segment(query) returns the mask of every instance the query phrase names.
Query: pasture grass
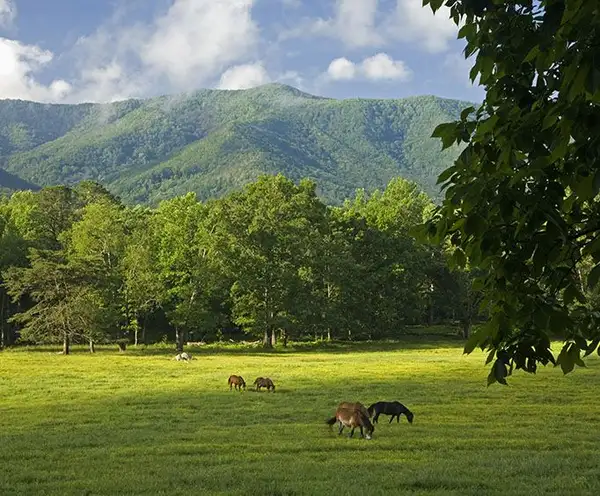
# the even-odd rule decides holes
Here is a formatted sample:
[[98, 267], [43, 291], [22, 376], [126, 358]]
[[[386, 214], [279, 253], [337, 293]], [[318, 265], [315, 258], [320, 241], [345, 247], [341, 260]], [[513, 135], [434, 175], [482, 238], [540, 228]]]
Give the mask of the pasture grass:
[[[534, 376], [516, 372], [508, 387], [487, 387], [483, 353], [464, 356], [459, 342], [445, 341], [428, 343], [406, 340], [401, 342], [327, 346], [315, 349], [306, 344], [281, 353], [232, 346], [189, 349], [198, 359], [186, 364], [172, 360], [175, 352], [157, 347], [120, 353], [103, 347], [93, 356], [80, 349], [65, 357], [48, 348], [0, 352], [0, 495], [230, 494], [240, 495], [361, 494], [487, 495], [600, 494], [600, 401], [600, 361], [596, 355], [587, 359], [587, 366], [565, 377], [557, 368], [542, 369]], [[371, 441], [339, 435], [323, 423], [343, 400], [371, 403], [378, 400], [400, 400], [416, 414], [413, 426], [404, 419], [389, 425], [383, 415]], [[230, 392], [225, 382], [231, 373], [242, 374], [250, 386], [256, 376], [271, 376], [277, 387], [276, 393]]]

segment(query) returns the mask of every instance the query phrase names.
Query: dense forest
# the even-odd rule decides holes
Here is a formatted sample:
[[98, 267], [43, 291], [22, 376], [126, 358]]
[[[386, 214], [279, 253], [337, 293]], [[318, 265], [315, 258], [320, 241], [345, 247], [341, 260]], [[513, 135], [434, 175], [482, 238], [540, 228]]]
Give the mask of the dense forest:
[[83, 180], [97, 181], [126, 203], [157, 206], [160, 201], [193, 192], [203, 201], [234, 191], [264, 174], [282, 173], [296, 182], [306, 177], [316, 181], [318, 195], [327, 203], [339, 205], [359, 187], [371, 192], [385, 187], [393, 177], [403, 177], [415, 182], [434, 199], [439, 199], [439, 188], [434, 184], [439, 173], [451, 165], [458, 155], [459, 146], [442, 151], [440, 141], [430, 136], [436, 125], [457, 119], [469, 103], [428, 96], [392, 100], [362, 99], [339, 100], [312, 96], [282, 84], [269, 84], [257, 88], [235, 91], [203, 90], [188, 94], [102, 104], [52, 105], [10, 100], [0, 101], [0, 168], [38, 186], [74, 185]]
[[208, 341], [228, 339], [262, 339], [265, 346], [272, 346], [277, 340], [328, 339], [374, 339], [399, 336], [407, 326], [445, 322], [460, 324], [465, 335], [476, 318], [481, 295], [471, 290], [471, 274], [463, 270], [449, 270], [450, 250], [422, 244], [414, 240], [410, 230], [424, 221], [434, 204], [414, 183], [400, 178], [393, 179], [384, 190], [368, 194], [360, 190], [340, 206], [327, 206], [318, 196], [316, 182], [306, 179], [297, 183], [281, 175], [264, 175], [240, 190], [218, 199], [201, 202], [193, 192], [161, 202], [157, 207], [127, 206], [96, 182], [84, 181], [73, 187], [55, 186], [33, 191], [18, 191], [0, 201], [0, 289], [2, 344], [25, 343], [62, 343], [67, 354], [71, 343], [89, 343], [91, 351], [97, 343], [128, 343], [175, 342], [180, 350], [186, 341]]

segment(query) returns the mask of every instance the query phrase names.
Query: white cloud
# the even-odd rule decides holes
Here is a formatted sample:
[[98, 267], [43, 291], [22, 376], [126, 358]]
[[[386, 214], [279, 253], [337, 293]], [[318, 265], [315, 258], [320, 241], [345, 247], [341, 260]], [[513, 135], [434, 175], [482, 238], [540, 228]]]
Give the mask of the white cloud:
[[388, 55], [384, 53], [379, 53], [362, 61], [362, 70], [367, 78], [373, 80], [405, 80], [409, 78], [411, 74], [411, 72], [403, 61], [394, 60]]
[[15, 18], [17, 13], [15, 3], [11, 0], [0, 0], [0, 26], [7, 26], [11, 25]]
[[244, 64], [235, 66], [228, 69], [221, 75], [220, 81], [218, 86], [220, 89], [235, 90], [252, 88], [272, 81], [262, 63], [255, 63], [253, 64]]
[[378, 0], [337, 0], [336, 9], [336, 15], [333, 21], [332, 27], [339, 37], [346, 45], [359, 47], [376, 45], [380, 44], [382, 40], [377, 31], [375, 25], [375, 17], [377, 12]]
[[412, 72], [403, 61], [393, 59], [388, 55], [384, 53], [379, 53], [371, 57], [366, 58], [361, 62], [357, 64], [345, 58], [339, 58], [332, 61], [329, 66], [326, 72], [326, 78], [332, 80], [350, 80], [358, 78], [362, 78], [374, 81], [390, 80], [399, 81], [406, 81], [412, 76]]
[[165, 16], [156, 21], [154, 31], [141, 48], [140, 58], [148, 68], [164, 76], [175, 86], [181, 89], [190, 89], [197, 85], [198, 80], [205, 80], [213, 76], [226, 66], [248, 54], [258, 40], [258, 29], [251, 17], [250, 10], [255, 0], [176, 0]]
[[72, 101], [109, 101], [150, 94], [158, 89], [165, 93], [193, 90], [211, 83], [227, 68], [254, 55], [259, 39], [259, 31], [251, 15], [251, 9], [256, 0], [174, 0], [168, 11], [148, 25], [105, 26], [91, 36], [79, 40], [77, 50], [79, 73], [76, 83], [77, 91], [70, 96]]
[[280, 33], [280, 40], [313, 36], [324, 36], [339, 39], [348, 47], [355, 48], [381, 45], [384, 41], [376, 27], [376, 19], [378, 0], [336, 0], [333, 17], [326, 19], [321, 18], [303, 19], [295, 26]]
[[0, 98], [33, 100], [47, 102], [60, 100], [69, 94], [72, 88], [70, 84], [63, 80], [56, 80], [47, 86], [36, 81], [34, 74], [53, 59], [53, 54], [34, 45], [26, 45], [16, 41], [0, 37]]
[[284, 31], [279, 35], [281, 40], [314, 36], [323, 36], [338, 39], [348, 48], [384, 46], [400, 41], [415, 44], [427, 51], [433, 53], [448, 50], [449, 42], [457, 37], [458, 28], [449, 17], [451, 11], [446, 7], [442, 7], [434, 14], [429, 6], [422, 6], [422, 0], [398, 0], [394, 3], [375, 0], [336, 0], [334, 15], [328, 19], [319, 18], [303, 19], [292, 28]]
[[330, 79], [335, 80], [350, 80], [355, 78], [357, 71], [356, 64], [352, 62], [346, 58], [342, 57], [333, 60], [329, 65], [327, 71], [327, 75]]
[[448, 50], [450, 40], [456, 39], [458, 28], [450, 17], [450, 11], [446, 6], [442, 7], [434, 14], [429, 6], [423, 8], [421, 0], [397, 0], [395, 12], [386, 22], [385, 30], [390, 38], [408, 42], [416, 42], [423, 46], [426, 50], [432, 53]]

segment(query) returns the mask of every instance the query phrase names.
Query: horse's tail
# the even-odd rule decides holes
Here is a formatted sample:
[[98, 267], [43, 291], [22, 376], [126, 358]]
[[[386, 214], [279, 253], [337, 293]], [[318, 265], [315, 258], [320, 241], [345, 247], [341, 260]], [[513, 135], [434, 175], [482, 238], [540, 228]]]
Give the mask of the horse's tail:
[[327, 422], [324, 422], [330, 426], [331, 426], [335, 424], [337, 420], [337, 419], [335, 416], [331, 418], [325, 421]]

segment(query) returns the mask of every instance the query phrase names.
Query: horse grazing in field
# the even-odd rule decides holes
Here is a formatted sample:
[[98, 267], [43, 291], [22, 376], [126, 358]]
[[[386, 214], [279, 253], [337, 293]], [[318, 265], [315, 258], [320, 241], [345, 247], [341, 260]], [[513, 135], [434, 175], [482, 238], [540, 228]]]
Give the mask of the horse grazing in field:
[[241, 376], [233, 375], [232, 375], [228, 378], [228, 382], [229, 388], [231, 391], [232, 387], [241, 391], [243, 387], [244, 389], [246, 388], [246, 384], [244, 380]]
[[[370, 421], [368, 415], [364, 414], [360, 409], [354, 408], [342, 408], [338, 407], [335, 413], [335, 416], [325, 422], [330, 426], [333, 426], [337, 421], [339, 424], [339, 430], [338, 435], [342, 434], [344, 427], [350, 427], [351, 431], [349, 437], [353, 436], [356, 427], [360, 428], [361, 437], [365, 437], [367, 440], [372, 438], [372, 435], [374, 431], [374, 426]], [[365, 429], [366, 433], [362, 430]]]
[[358, 402], [342, 402], [338, 405], [338, 409], [340, 408], [345, 409], [358, 410], [368, 418], [371, 416], [368, 410], [362, 403]]
[[389, 423], [392, 422], [394, 417], [396, 417], [398, 424], [400, 415], [403, 414], [407, 417], [408, 422], [412, 425], [414, 414], [410, 410], [398, 401], [388, 402], [382, 402], [373, 403], [368, 409], [369, 416], [373, 416], [373, 422], [377, 423], [380, 414], [392, 415], [391, 416]]
[[258, 377], [254, 382], [253, 384], [256, 386], [256, 390], [259, 391], [261, 387], [265, 387], [269, 391], [275, 392], [275, 386], [272, 380], [269, 378]]

